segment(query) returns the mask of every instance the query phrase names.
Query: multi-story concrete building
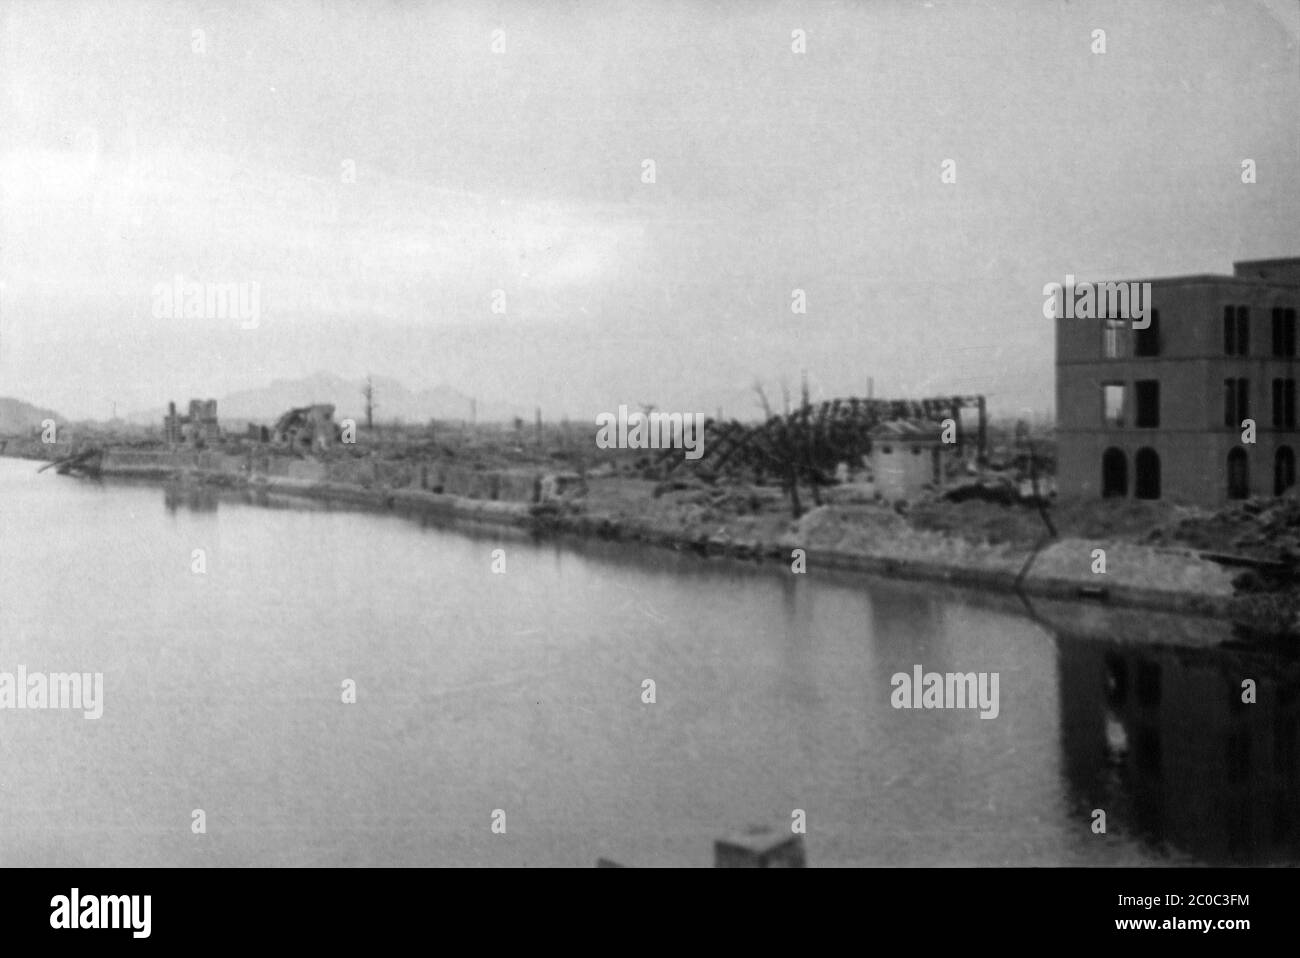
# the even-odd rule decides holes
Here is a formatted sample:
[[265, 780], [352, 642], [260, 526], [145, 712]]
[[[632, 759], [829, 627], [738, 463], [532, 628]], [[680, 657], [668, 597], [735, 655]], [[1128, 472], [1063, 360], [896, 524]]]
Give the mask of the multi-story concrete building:
[[1058, 489], [1062, 495], [1164, 499], [1207, 505], [1258, 495], [1278, 495], [1294, 484], [1300, 435], [1296, 423], [1296, 320], [1300, 299], [1300, 258], [1235, 262], [1233, 275], [1198, 275], [1139, 281], [1150, 283], [1149, 328], [1136, 329], [1132, 320], [1064, 318], [1056, 314], [1056, 405], [1058, 425]]

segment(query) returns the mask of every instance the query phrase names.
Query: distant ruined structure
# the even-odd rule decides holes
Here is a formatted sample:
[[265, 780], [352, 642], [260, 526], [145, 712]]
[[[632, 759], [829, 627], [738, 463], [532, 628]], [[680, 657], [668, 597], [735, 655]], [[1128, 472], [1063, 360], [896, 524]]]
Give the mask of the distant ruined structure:
[[[975, 464], [982, 466], [987, 462], [987, 409], [984, 395], [939, 396], [913, 400], [892, 400], [856, 397], [830, 400], [813, 405], [806, 395], [799, 408], [783, 415], [771, 414], [760, 425], [710, 419], [705, 422], [704, 457], [700, 465], [715, 475], [746, 475], [777, 478], [790, 496], [793, 514], [797, 517], [804, 511], [798, 494], [801, 482], [810, 490], [815, 505], [821, 505], [820, 487], [831, 484], [840, 463], [860, 463], [877, 448], [876, 467], [896, 477], [896, 489], [902, 496], [933, 480], [935, 470], [942, 472], [947, 456], [966, 458], [973, 453]], [[939, 450], [930, 433], [938, 433], [945, 419], [952, 419], [954, 435], [950, 452]], [[680, 468], [684, 458], [676, 450], [666, 450], [657, 462], [667, 475]], [[963, 415], [967, 409], [975, 413], [976, 423], [973, 437]], [[916, 460], [904, 464], [902, 452], [894, 453], [894, 445]], [[876, 428], [887, 423], [908, 425]]]
[[[894, 400], [853, 398], [828, 400], [817, 405], [807, 404], [786, 415], [770, 415], [765, 422], [756, 425], [710, 419], [705, 422], [705, 456], [701, 463], [715, 473], [756, 471], [779, 476], [794, 468], [802, 476], [827, 482], [840, 461], [858, 462], [872, 450], [871, 430], [882, 423], [901, 420], [937, 424], [950, 417], [955, 423], [955, 451], [963, 456], [973, 451], [979, 463], [987, 459], [987, 412], [983, 395], [937, 397], [915, 400]], [[679, 466], [682, 457], [670, 450], [661, 455], [660, 464], [670, 472]], [[963, 410], [973, 410], [978, 418], [973, 436], [963, 417]]]
[[169, 402], [168, 413], [164, 418], [163, 428], [165, 441], [170, 445], [188, 444], [198, 446], [217, 441], [221, 437], [217, 414], [217, 401], [213, 399], [204, 400], [190, 399], [188, 415], [178, 415], [175, 402]]
[[278, 419], [272, 431], [272, 438], [277, 443], [285, 444], [296, 450], [325, 451], [338, 441], [340, 432], [333, 419], [335, 406], [331, 404], [316, 404], [290, 409]]

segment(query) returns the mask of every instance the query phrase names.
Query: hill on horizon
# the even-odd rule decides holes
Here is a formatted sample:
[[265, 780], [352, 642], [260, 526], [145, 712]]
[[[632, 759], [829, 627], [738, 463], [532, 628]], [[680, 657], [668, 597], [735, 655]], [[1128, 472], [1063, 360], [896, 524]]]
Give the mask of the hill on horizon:
[[40, 428], [43, 420], [52, 419], [60, 425], [68, 421], [61, 415], [53, 410], [39, 407], [14, 398], [0, 397], [0, 435], [25, 434], [34, 428]]

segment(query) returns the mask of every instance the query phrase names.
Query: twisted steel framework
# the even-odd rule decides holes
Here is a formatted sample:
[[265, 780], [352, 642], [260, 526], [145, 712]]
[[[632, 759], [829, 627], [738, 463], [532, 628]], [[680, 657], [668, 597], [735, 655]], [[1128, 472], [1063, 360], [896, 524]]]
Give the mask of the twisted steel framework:
[[[788, 483], [802, 479], [816, 485], [827, 483], [838, 462], [856, 462], [871, 450], [870, 430], [879, 423], [902, 419], [919, 419], [937, 422], [951, 417], [956, 424], [956, 446], [963, 450], [970, 441], [962, 422], [961, 410], [973, 408], [979, 411], [975, 442], [979, 464], [983, 464], [987, 456], [987, 421], [985, 397], [981, 395], [932, 397], [914, 400], [867, 399], [858, 397], [825, 401], [818, 405], [806, 404], [786, 415], [773, 415], [759, 425], [746, 425], [736, 420], [720, 421], [711, 418], [705, 421], [704, 456], [692, 464], [718, 474], [754, 473], [759, 479], [770, 473]], [[665, 450], [657, 462], [669, 474], [686, 462], [677, 450]]]

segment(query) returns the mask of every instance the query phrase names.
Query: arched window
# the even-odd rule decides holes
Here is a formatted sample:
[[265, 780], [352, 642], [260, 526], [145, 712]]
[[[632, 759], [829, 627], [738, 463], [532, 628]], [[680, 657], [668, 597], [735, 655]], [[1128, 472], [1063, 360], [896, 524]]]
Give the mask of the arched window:
[[1104, 452], [1102, 459], [1102, 497], [1126, 497], [1128, 492], [1127, 479], [1127, 460], [1123, 451], [1117, 448], [1111, 447]]
[[1159, 456], [1152, 448], [1144, 447], [1136, 453], [1134, 462], [1135, 472], [1135, 481], [1134, 494], [1137, 499], [1159, 499], [1161, 494], [1161, 468]]
[[1274, 495], [1280, 496], [1289, 488], [1295, 484], [1295, 456], [1293, 450], [1288, 446], [1280, 446], [1275, 452], [1274, 473]]
[[1227, 461], [1228, 499], [1246, 499], [1249, 495], [1249, 478], [1247, 453], [1240, 447], [1236, 447], [1230, 451]]

